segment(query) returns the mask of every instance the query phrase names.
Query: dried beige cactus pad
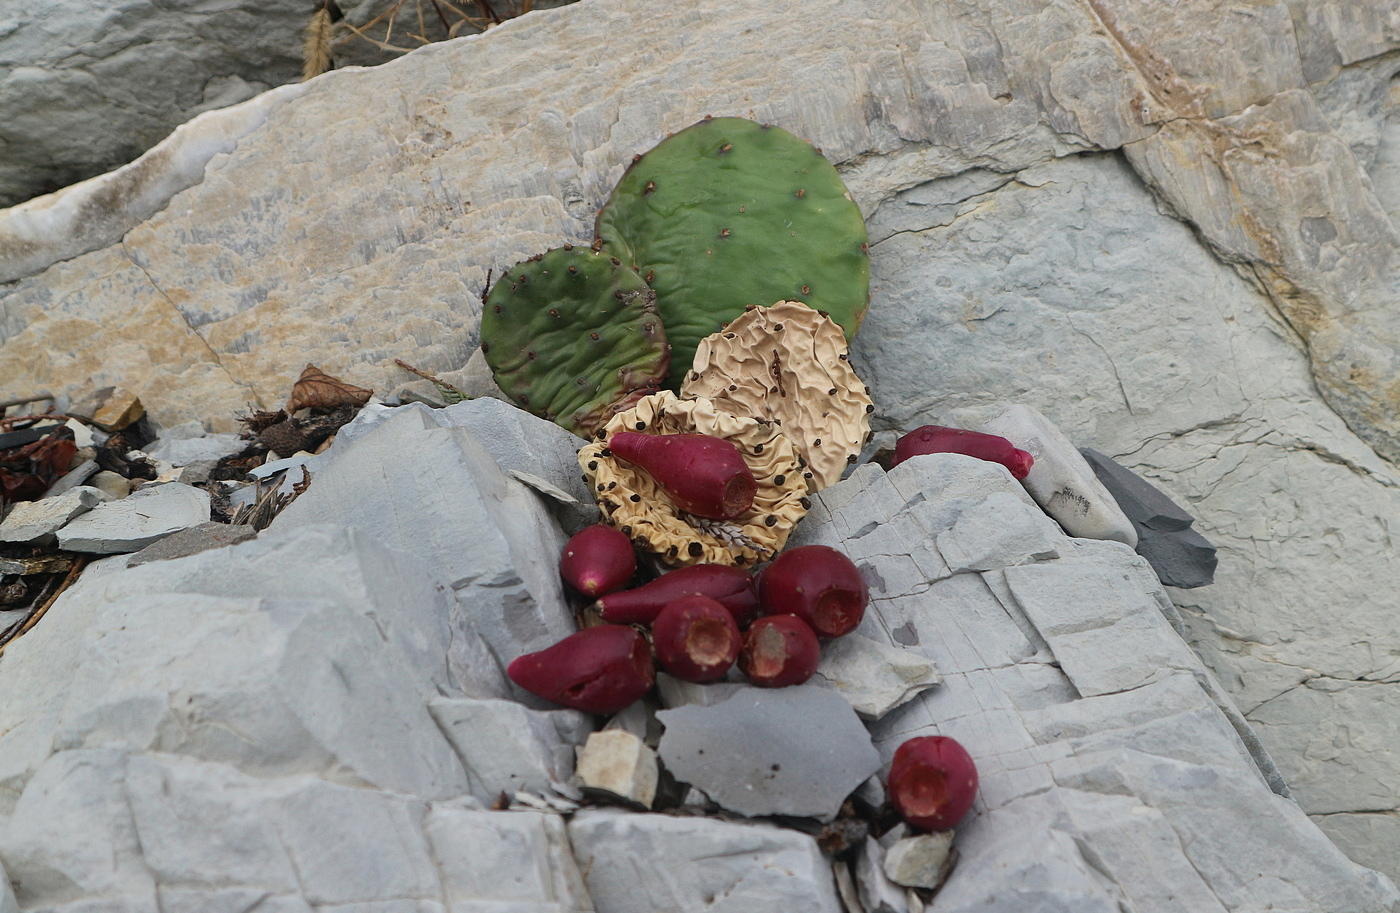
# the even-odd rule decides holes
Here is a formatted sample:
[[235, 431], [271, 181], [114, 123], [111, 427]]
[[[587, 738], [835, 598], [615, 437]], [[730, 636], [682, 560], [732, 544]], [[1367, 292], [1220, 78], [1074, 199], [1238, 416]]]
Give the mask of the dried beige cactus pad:
[[720, 411], [706, 398], [681, 399], [668, 390], [642, 398], [634, 407], [613, 417], [601, 432], [608, 437], [621, 430], [661, 434], [703, 433], [734, 442], [759, 485], [752, 507], [732, 523], [696, 518], [679, 510], [647, 472], [611, 454], [603, 438], [580, 449], [578, 459], [606, 521], [628, 535], [639, 548], [656, 554], [666, 563], [677, 566], [705, 563], [750, 566], [773, 557], [783, 546], [796, 523], [808, 511], [807, 487], [793, 445], [774, 423]]
[[809, 487], [815, 492], [837, 482], [848, 465], [855, 462], [870, 431], [869, 415], [874, 409], [867, 389], [849, 363], [847, 345], [842, 329], [827, 316], [797, 301], [782, 301], [770, 307], [752, 306], [718, 333], [701, 340], [691, 370], [682, 385], [681, 395], [709, 397], [720, 410], [776, 421], [807, 463]]

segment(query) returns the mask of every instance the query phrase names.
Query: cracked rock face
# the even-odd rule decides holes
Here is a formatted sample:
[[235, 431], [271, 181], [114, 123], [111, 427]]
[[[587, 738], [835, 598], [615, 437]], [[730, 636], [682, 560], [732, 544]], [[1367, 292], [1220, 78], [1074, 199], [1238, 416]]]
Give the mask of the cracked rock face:
[[[247, 404], [275, 404], [308, 358], [358, 386], [393, 389], [395, 356], [437, 372], [464, 365], [476, 343], [476, 300], [492, 264], [514, 263], [550, 245], [591, 238], [593, 213], [633, 155], [706, 114], [753, 113], [813, 141], [838, 165], [870, 225], [873, 301], [851, 355], [879, 407], [873, 427], [886, 432], [932, 423], [977, 427], [998, 403], [1025, 402], [1048, 416], [1077, 445], [1097, 448], [1148, 479], [1198, 518], [1195, 527], [1220, 550], [1214, 585], [1175, 593], [1190, 638], [1294, 785], [1299, 804], [1355, 859], [1400, 875], [1400, 800], [1390, 735], [1400, 723], [1392, 522], [1400, 512], [1396, 417], [1395, 221], [1400, 210], [1400, 110], [1392, 89], [1400, 36], [1392, 4], [1381, 0], [1149, 5], [1106, 0], [1027, 11], [1010, 2], [968, 6], [936, 0], [816, 0], [802, 5], [622, 0], [535, 15], [473, 40], [426, 48], [388, 69], [337, 71], [297, 91], [259, 97], [235, 125], [200, 122], [141, 167], [33, 207], [0, 212], [0, 377], [20, 388], [71, 394], [90, 383], [137, 390], [162, 424], [206, 418], [226, 432]], [[930, 550], [869, 567], [872, 581], [940, 580], [929, 593], [988, 587], [1014, 598], [988, 560], [1020, 551], [1019, 563], [1053, 560], [1032, 535], [1025, 542]], [[798, 534], [839, 545], [851, 536], [896, 557], [910, 544], [977, 531], [978, 514], [930, 534], [915, 523], [965, 511], [928, 500], [880, 522], [813, 504], [841, 525]], [[894, 617], [888, 635], [913, 650], [933, 644], [927, 620]], [[584, 73], [574, 65], [579, 46], [611, 49]], [[43, 67], [20, 67], [0, 79], [20, 88]], [[36, 94], [52, 124], [61, 100]], [[362, 105], [363, 98], [409, 98], [404, 105]], [[45, 80], [84, 78], [57, 65]], [[497, 592], [469, 584], [489, 605]]]

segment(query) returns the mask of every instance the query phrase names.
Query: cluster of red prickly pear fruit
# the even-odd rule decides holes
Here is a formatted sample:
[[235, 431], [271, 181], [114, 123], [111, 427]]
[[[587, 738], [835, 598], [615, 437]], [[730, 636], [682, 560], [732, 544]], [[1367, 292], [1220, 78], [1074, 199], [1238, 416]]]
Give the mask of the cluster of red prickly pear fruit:
[[925, 425], [906, 434], [897, 441], [892, 467], [915, 455], [935, 453], [957, 453], [1004, 465], [1016, 479], [1021, 480], [1028, 475], [1035, 460], [1029, 452], [1020, 449], [1004, 437], [974, 431], [934, 425]]
[[[630, 541], [620, 532], [601, 524], [582, 530], [567, 542], [560, 564], [561, 577], [576, 591], [597, 598], [594, 606], [605, 624], [578, 632], [546, 650], [517, 658], [507, 669], [509, 677], [527, 691], [562, 705], [595, 713], [614, 713], [644, 694], [654, 682], [653, 652], [661, 668], [683, 680], [705, 683], [722, 679], [736, 663], [751, 682], [767, 688], [803, 684], [814, 674], [820, 659], [819, 637], [839, 637], [854, 629], [862, 620], [868, 595], [862, 575], [847, 556], [827, 546], [803, 546], [780, 555], [757, 579], [739, 567], [700, 564], [678, 569], [635, 589], [622, 589], [635, 574], [636, 560]], [[651, 627], [651, 649], [634, 625]]]

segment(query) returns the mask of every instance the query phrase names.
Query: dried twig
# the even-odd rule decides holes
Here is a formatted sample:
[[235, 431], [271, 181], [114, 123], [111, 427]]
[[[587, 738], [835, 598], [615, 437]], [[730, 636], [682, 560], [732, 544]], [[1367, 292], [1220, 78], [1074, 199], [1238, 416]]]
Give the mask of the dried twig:
[[0, 634], [0, 656], [7, 644], [32, 629], [62, 594], [77, 578], [89, 559], [85, 555], [75, 558], [72, 566], [57, 589], [45, 598], [41, 593], [42, 604], [23, 621]]

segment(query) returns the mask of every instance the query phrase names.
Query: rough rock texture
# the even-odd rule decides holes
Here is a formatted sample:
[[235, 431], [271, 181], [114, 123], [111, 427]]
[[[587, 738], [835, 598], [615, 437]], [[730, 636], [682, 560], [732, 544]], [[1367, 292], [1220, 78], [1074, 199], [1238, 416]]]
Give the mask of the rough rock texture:
[[[636, 0], [594, 0], [416, 53], [385, 69], [334, 73], [308, 84], [226, 154], [176, 153], [161, 173], [204, 175], [153, 218], [121, 210], [151, 182], [121, 172], [94, 190], [87, 220], [5, 222], [1, 263], [16, 280], [0, 288], [0, 376], [16, 393], [118, 383], [139, 393], [162, 423], [207, 418], [226, 431], [247, 403], [276, 404], [307, 357], [346, 380], [386, 391], [407, 377], [390, 366], [395, 355], [434, 372], [462, 366], [475, 343], [476, 304], [487, 270], [591, 233], [592, 216], [632, 155], [707, 113], [753, 115], [812, 139], [841, 169], [871, 229], [873, 302], [852, 354], [879, 407], [876, 428], [906, 430], [927, 422], [976, 426], [995, 402], [1022, 401], [1040, 409], [1079, 445], [1098, 448], [1158, 485], [1198, 517], [1197, 528], [1221, 549], [1215, 586], [1178, 594], [1194, 643], [1258, 729], [1308, 809], [1358, 859], [1400, 875], [1400, 800], [1393, 789], [1400, 767], [1385, 738], [1400, 725], [1400, 629], [1394, 604], [1400, 581], [1388, 530], [1400, 508], [1400, 474], [1376, 453], [1396, 455], [1395, 217], [1400, 213], [1400, 102], [1394, 92], [1400, 19], [1386, 0], [1158, 4], [820, 0], [799, 5], [687, 0], [659, 7]], [[79, 222], [108, 222], [123, 242], [76, 257]], [[36, 245], [51, 253], [14, 265]]]
[[[904, 645], [937, 661], [945, 682], [870, 725], [877, 747], [887, 760], [902, 741], [919, 734], [957, 737], [978, 762], [979, 798], [957, 832], [958, 863], [928, 909], [939, 911], [1003, 909], [1100, 910], [1386, 909], [1400, 903], [1400, 895], [1389, 881], [1348, 861], [1282, 791], [1284, 786], [1233, 704], [1176, 631], [1177, 613], [1146, 563], [1121, 543], [1061, 538], [1056, 558], [1008, 555], [1003, 567], [982, 572], [936, 573], [939, 536], [974, 499], [942, 500], [976, 488], [1020, 488], [1001, 467], [959, 455], [914, 457], [886, 474], [872, 464], [818, 496], [800, 531], [803, 542], [841, 543], [870, 581], [872, 602], [859, 633]], [[872, 530], [898, 528], [898, 549]]]

